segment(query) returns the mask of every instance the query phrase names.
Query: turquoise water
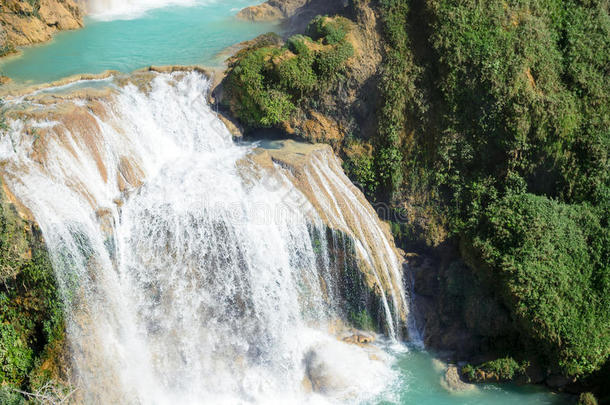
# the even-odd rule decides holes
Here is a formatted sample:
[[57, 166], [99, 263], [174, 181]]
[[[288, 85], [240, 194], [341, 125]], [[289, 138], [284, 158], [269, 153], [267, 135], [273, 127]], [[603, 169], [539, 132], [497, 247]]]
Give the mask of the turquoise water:
[[218, 65], [222, 60], [218, 53], [229, 46], [266, 32], [279, 30], [276, 25], [245, 22], [233, 18], [239, 9], [260, 2], [250, 0], [204, 2], [191, 7], [166, 7], [148, 11], [138, 18], [126, 20], [102, 21], [87, 17], [84, 29], [58, 33], [53, 42], [23, 49], [22, 55], [0, 62], [0, 72], [18, 82], [40, 83], [52, 81], [78, 73], [98, 73], [111, 69], [126, 72], [151, 65], [194, 64]]
[[441, 382], [444, 372], [440, 365], [431, 355], [426, 352], [413, 350], [399, 355], [395, 367], [401, 373], [401, 382], [399, 387], [394, 387], [399, 396], [393, 402], [382, 402], [383, 405], [398, 403], [404, 405], [516, 405], [563, 405], [572, 403], [571, 398], [563, 395], [550, 393], [542, 387], [532, 386], [499, 385], [495, 384], [479, 385], [473, 390], [465, 392], [451, 392], [444, 388]]

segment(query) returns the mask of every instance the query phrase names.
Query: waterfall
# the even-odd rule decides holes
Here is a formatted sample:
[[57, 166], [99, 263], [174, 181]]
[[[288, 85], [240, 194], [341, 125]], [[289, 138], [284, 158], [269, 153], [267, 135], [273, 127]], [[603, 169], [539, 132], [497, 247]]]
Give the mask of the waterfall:
[[106, 21], [115, 20], [127, 20], [137, 18], [149, 10], [171, 6], [193, 6], [199, 2], [196, 0], [83, 0], [84, 8], [89, 15], [98, 20]]
[[[382, 396], [397, 379], [389, 357], [374, 346], [363, 347], [345, 342], [341, 334], [350, 333], [348, 304], [359, 309], [364, 301], [378, 303], [379, 321], [391, 339], [400, 339], [409, 322], [408, 297], [402, 277], [402, 261], [386, 226], [381, 223], [361, 192], [350, 183], [329, 146], [286, 143], [283, 148], [260, 149], [256, 144], [236, 143], [206, 102], [209, 81], [198, 72], [146, 73], [94, 82], [85, 81], [8, 100], [11, 131], [0, 140], [0, 163], [2, 179], [43, 231], [66, 307], [68, 336], [72, 355], [74, 379], [84, 403], [168, 404], [177, 403], [358, 403]], [[346, 299], [345, 282], [361, 287], [363, 294]]]

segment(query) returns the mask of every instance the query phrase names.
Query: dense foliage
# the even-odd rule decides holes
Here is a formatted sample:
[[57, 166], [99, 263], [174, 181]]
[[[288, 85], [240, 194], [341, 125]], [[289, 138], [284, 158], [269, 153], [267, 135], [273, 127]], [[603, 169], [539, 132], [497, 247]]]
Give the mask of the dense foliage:
[[[546, 363], [567, 375], [582, 376], [599, 369], [610, 356], [610, 280], [609, 256], [610, 166], [608, 160], [610, 141], [610, 82], [610, 18], [606, 1], [515, 0], [511, 1], [441, 0], [417, 1], [379, 0], [387, 48], [379, 89], [386, 100], [379, 113], [377, 138], [373, 141], [374, 179], [369, 181], [372, 198], [389, 199], [398, 207], [408, 205], [420, 216], [431, 218], [430, 224], [446, 224], [446, 234], [460, 239], [471, 257], [470, 264], [491, 277], [522, 334], [523, 341], [534, 341]], [[443, 241], [425, 233], [437, 232], [437, 226], [423, 227], [423, 239], [434, 245]], [[355, 167], [351, 173], [366, 180], [367, 168]]]
[[528, 363], [519, 363], [511, 357], [506, 357], [486, 362], [476, 367], [469, 365], [464, 366], [461, 371], [464, 376], [469, 380], [475, 382], [480, 382], [483, 375], [486, 381], [492, 380], [500, 382], [512, 381], [515, 377], [525, 375]]
[[290, 38], [284, 46], [272, 45], [265, 39], [237, 54], [230, 67], [226, 84], [227, 98], [223, 101], [236, 117], [249, 128], [274, 127], [286, 122], [297, 109], [304, 96], [309, 95], [326, 86], [340, 75], [346, 62], [353, 54], [353, 48], [347, 39], [349, 23], [346, 19], [340, 18], [319, 17], [311, 22], [308, 32], [311, 36], [298, 35]]
[[598, 212], [587, 205], [561, 204], [544, 197], [527, 194], [507, 195], [488, 207], [475, 235], [473, 247], [478, 250], [485, 264], [491, 267], [495, 277], [500, 278], [505, 300], [524, 333], [539, 342], [537, 348], [548, 360], [557, 362], [567, 375], [583, 375], [599, 369], [610, 354], [610, 236], [607, 220], [608, 213]]
[[589, 392], [585, 392], [587, 393], [583, 393], [579, 396], [578, 405], [598, 405], [598, 402], [593, 394]]
[[18, 402], [19, 398], [8, 386], [24, 390], [32, 390], [52, 377], [53, 367], [49, 364], [43, 368], [43, 363], [52, 357], [58, 345], [62, 344], [64, 335], [63, 312], [51, 265], [39, 232], [35, 227], [24, 222], [19, 216], [12, 205], [7, 202], [5, 196], [0, 191], [0, 380], [3, 386], [0, 398], [8, 403], [14, 396]]

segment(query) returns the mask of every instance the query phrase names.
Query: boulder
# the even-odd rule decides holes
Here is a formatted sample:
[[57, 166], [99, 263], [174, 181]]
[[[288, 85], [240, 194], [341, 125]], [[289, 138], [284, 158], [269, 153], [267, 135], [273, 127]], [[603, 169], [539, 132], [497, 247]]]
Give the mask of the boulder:
[[449, 365], [446, 370], [441, 382], [442, 386], [449, 391], [460, 392], [473, 390], [477, 387], [473, 384], [470, 384], [463, 381], [462, 380], [459, 373], [457, 365]]
[[372, 344], [375, 340], [375, 336], [367, 333], [358, 331], [358, 332], [349, 335], [342, 338], [342, 341], [350, 344], [365, 345]]

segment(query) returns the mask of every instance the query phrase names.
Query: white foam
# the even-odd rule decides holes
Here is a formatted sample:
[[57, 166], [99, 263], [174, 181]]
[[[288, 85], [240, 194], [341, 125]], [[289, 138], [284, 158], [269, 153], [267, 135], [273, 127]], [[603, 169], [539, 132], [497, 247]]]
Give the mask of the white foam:
[[120, 20], [126, 20], [135, 19], [140, 17], [150, 10], [173, 6], [190, 7], [202, 2], [197, 0], [87, 0], [86, 4], [89, 15], [94, 19], [103, 21]]
[[[340, 341], [327, 332], [331, 323], [341, 316], [331, 286], [339, 277], [330, 264], [325, 225], [282, 168], [270, 172], [243, 164], [253, 148], [233, 143], [230, 133], [206, 103], [207, 79], [196, 72], [157, 75], [146, 93], [129, 84], [112, 99], [94, 100], [95, 108], [82, 108], [77, 116], [57, 114], [55, 121], [11, 122], [11, 135], [2, 137], [0, 144], [0, 163], [8, 186], [33, 213], [44, 234], [67, 307], [68, 334], [74, 357], [75, 374], [85, 403], [199, 404], [308, 404], [358, 403], [378, 397], [396, 380], [391, 357]], [[329, 198], [341, 199], [353, 215], [362, 215], [361, 226], [374, 227], [372, 213], [356, 200], [343, 179], [333, 174], [341, 168], [335, 160], [318, 160], [315, 165], [330, 181], [342, 185], [328, 190]], [[303, 389], [307, 357], [314, 354], [317, 369], [330, 379], [323, 395]], [[123, 195], [117, 180], [126, 159], [141, 170], [145, 183], [127, 196]], [[44, 131], [44, 158], [35, 153], [27, 126]], [[397, 269], [379, 268], [386, 278]], [[116, 198], [124, 198], [124, 204], [115, 204]], [[365, 237], [356, 243], [369, 245]], [[374, 248], [387, 251], [382, 243]]]

